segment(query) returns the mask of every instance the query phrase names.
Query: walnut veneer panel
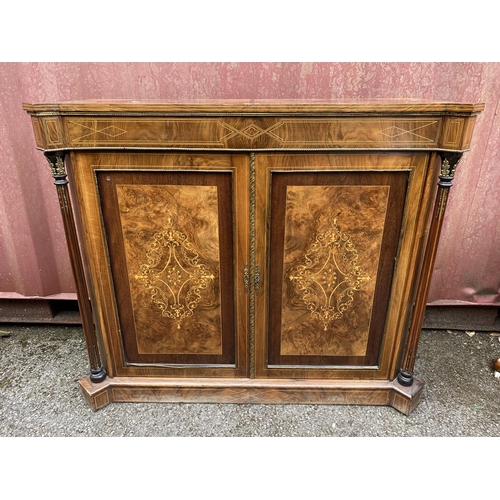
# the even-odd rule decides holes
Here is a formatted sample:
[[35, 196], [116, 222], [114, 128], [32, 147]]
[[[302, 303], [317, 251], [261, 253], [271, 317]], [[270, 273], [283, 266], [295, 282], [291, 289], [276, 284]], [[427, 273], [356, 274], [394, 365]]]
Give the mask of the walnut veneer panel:
[[[389, 186], [372, 187], [307, 186], [286, 186], [283, 277], [282, 284], [284, 289], [281, 311], [281, 355], [352, 356], [364, 356], [366, 352], [385, 217], [387, 209]], [[302, 227], [305, 234], [295, 234]], [[311, 208], [310, 200], [315, 200]], [[362, 231], [364, 226], [370, 229]]]
[[[286, 190], [284, 222], [284, 236], [279, 231], [271, 232], [271, 248], [278, 247], [278, 241], [285, 241], [280, 254], [281, 266], [271, 262], [271, 297], [282, 295], [281, 308], [273, 303], [270, 307], [271, 322], [270, 333], [280, 329], [279, 355], [289, 359], [288, 364], [302, 355], [308, 356], [307, 364], [316, 363], [345, 364], [348, 357], [358, 364], [376, 364], [377, 356], [371, 356], [370, 362], [364, 359], [367, 353], [372, 318], [376, 324], [375, 331], [381, 332], [386, 310], [390, 280], [386, 280], [382, 287], [385, 305], [377, 306], [373, 317], [376, 286], [379, 282], [379, 265], [382, 277], [391, 276], [398, 239], [398, 230], [390, 230], [391, 241], [382, 243], [386, 224], [400, 227], [403, 203], [409, 172], [398, 173], [398, 182], [391, 182], [393, 193], [386, 174], [326, 174], [314, 178], [315, 186], [302, 174], [291, 175]], [[280, 189], [279, 174], [273, 174], [273, 190]], [[281, 311], [281, 326], [275, 325]], [[281, 206], [273, 210], [276, 224], [276, 214]], [[279, 364], [272, 357], [269, 363]], [[356, 184], [343, 184], [355, 180]]]
[[[227, 266], [221, 267], [221, 260], [231, 262], [233, 258], [231, 204], [231, 174], [175, 173], [99, 172], [97, 176], [119, 309], [122, 317], [122, 333], [129, 362], [141, 362], [163, 359], [167, 354], [222, 355], [222, 324], [223, 308], [225, 324], [233, 325], [233, 267]], [[233, 353], [226, 362], [234, 362], [234, 343], [233, 328], [229, 325], [230, 330], [228, 350]], [[225, 283], [226, 303], [222, 304], [221, 281]], [[135, 333], [127, 331], [133, 324]]]
[[268, 148], [328, 148], [332, 147], [355, 148], [386, 148], [391, 146], [420, 148], [436, 146], [441, 126], [441, 118], [388, 118], [384, 119], [370, 118], [263, 118], [259, 117], [235, 118], [222, 116], [214, 118], [209, 117], [203, 118], [162, 117], [150, 118], [77, 118], [65, 119], [64, 125], [69, 147], [114, 147], [153, 148], [157, 147], [253, 149]]
[[[155, 185], [116, 185], [118, 203], [135, 319], [145, 337], [138, 339], [138, 353], [155, 353], [159, 352], [221, 354], [221, 331], [220, 260], [217, 186]], [[155, 322], [155, 311], [158, 318], [166, 319], [168, 335], [159, 331]], [[196, 330], [202, 330], [202, 338]], [[233, 257], [231, 249], [228, 256]]]

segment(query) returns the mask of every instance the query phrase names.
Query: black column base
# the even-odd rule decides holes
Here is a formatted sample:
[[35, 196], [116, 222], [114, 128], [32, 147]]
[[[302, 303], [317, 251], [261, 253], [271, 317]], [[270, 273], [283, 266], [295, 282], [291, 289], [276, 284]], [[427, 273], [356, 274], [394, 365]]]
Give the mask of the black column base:
[[413, 374], [401, 370], [399, 374], [398, 375], [397, 379], [400, 384], [407, 387], [412, 385], [414, 380], [413, 378]]
[[106, 378], [107, 374], [104, 368], [102, 366], [96, 369], [91, 369], [90, 376], [90, 380], [94, 383], [99, 383], [103, 381]]

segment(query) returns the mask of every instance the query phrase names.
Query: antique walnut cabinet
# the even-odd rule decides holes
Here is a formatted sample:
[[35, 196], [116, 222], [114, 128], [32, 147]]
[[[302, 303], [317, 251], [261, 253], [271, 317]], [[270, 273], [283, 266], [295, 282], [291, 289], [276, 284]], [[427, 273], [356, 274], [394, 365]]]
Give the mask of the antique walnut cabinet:
[[77, 286], [79, 304], [90, 363], [90, 374], [80, 381], [83, 395], [94, 410], [113, 402], [153, 401], [178, 402], [282, 403], [389, 405], [408, 415], [418, 402], [424, 384], [412, 375], [430, 279], [448, 195], [460, 156], [469, 149], [477, 114], [484, 108], [482, 104], [401, 101], [347, 102], [309, 101], [247, 101], [93, 101], [23, 105], [31, 116], [37, 147], [44, 152], [54, 177]]

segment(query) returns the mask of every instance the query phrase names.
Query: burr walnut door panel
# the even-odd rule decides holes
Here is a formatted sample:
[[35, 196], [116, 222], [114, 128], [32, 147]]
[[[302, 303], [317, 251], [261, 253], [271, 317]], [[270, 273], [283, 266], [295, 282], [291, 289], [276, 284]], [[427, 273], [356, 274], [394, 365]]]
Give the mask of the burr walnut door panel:
[[[289, 377], [326, 377], [345, 376], [346, 370], [358, 370], [357, 376], [375, 377], [384, 358], [390, 358], [392, 353], [384, 349], [387, 321], [391, 314], [390, 304], [397, 308], [399, 297], [391, 297], [408, 195], [418, 200], [427, 163], [408, 155], [343, 155], [263, 156], [256, 160], [258, 196], [269, 199], [268, 210], [257, 200], [257, 242], [263, 250], [256, 257], [260, 281], [259, 294], [256, 298], [256, 358], [257, 373], [268, 376]], [[397, 280], [404, 282], [406, 274], [403, 268]]]
[[[102, 161], [92, 166], [95, 178], [96, 194], [102, 221], [102, 237], [106, 248], [117, 326], [109, 326], [109, 339], [120, 374], [212, 376], [246, 375], [247, 341], [246, 334], [246, 296], [243, 283], [247, 237], [247, 159], [236, 159], [237, 169], [230, 156], [194, 158], [182, 155], [152, 155], [148, 157], [117, 155], [111, 168]], [[111, 317], [110, 300], [105, 315]], [[242, 218], [241, 228], [234, 214]]]

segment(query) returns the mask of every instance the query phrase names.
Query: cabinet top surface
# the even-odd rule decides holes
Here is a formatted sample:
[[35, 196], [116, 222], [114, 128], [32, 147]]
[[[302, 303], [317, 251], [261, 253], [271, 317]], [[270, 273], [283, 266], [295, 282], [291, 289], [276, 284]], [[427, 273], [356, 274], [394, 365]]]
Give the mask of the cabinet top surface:
[[268, 100], [248, 99], [228, 100], [112, 100], [96, 99], [92, 100], [72, 101], [57, 103], [23, 103], [24, 110], [31, 114], [76, 114], [97, 113], [110, 114], [133, 113], [215, 113], [240, 113], [244, 114], [279, 113], [360, 114], [372, 114], [376, 113], [391, 114], [437, 114], [467, 114], [478, 113], [484, 109], [484, 103], [430, 101], [417, 99], [382, 99], [360, 100], [300, 100], [296, 99]]

